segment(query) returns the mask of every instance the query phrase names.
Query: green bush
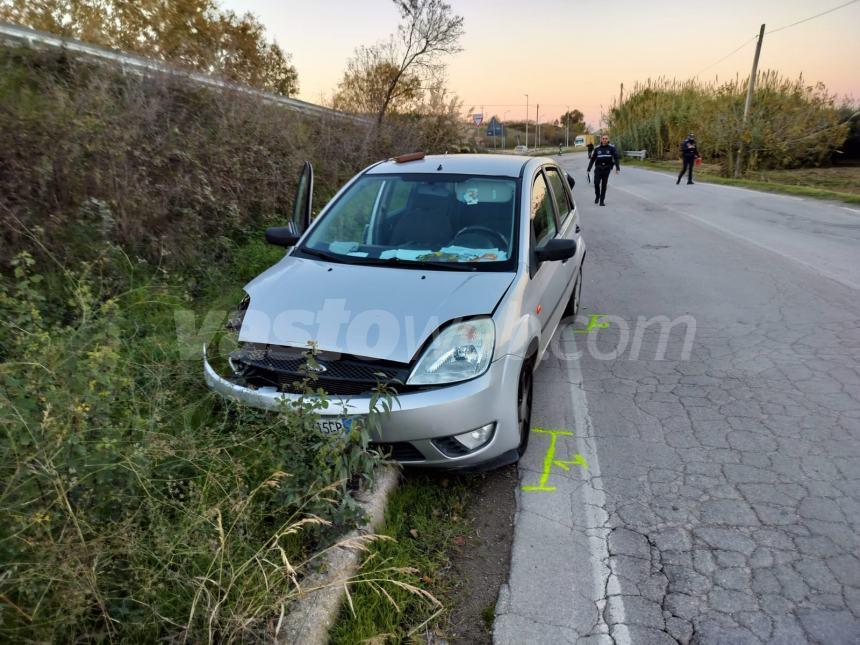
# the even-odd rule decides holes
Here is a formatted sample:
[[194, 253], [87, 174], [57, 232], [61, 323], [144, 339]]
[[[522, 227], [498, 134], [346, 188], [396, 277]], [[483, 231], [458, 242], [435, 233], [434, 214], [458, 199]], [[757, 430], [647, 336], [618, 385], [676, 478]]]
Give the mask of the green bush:
[[121, 640], [261, 638], [272, 631], [278, 611], [295, 593], [303, 562], [333, 539], [341, 531], [361, 516], [349, 490], [369, 482], [378, 456], [367, 452], [368, 428], [331, 440], [315, 431], [317, 404], [312, 399], [274, 415], [228, 403], [211, 394], [203, 383], [200, 363], [181, 360], [174, 335], [173, 311], [188, 305], [183, 293], [156, 280], [130, 275], [126, 292], [110, 294], [100, 276], [102, 268], [115, 262], [108, 255], [65, 274], [65, 319], [53, 320], [33, 258], [25, 253], [13, 259], [13, 277], [0, 284], [0, 303], [5, 319], [0, 331], [0, 429], [0, 512], [5, 520], [0, 527], [0, 640]]
[[334, 117], [306, 116], [237, 91], [217, 91], [176, 77], [124, 75], [111, 67], [62, 53], [0, 48], [0, 185], [0, 270], [8, 268], [11, 258], [24, 249], [40, 261], [47, 257], [41, 244], [63, 262], [94, 259], [108, 242], [123, 248], [130, 257], [195, 276], [229, 260], [234, 243], [243, 243], [267, 225], [283, 224], [290, 216], [295, 185], [303, 161], [312, 161], [315, 171], [314, 209], [318, 212], [336, 190], [360, 169], [381, 158], [434, 146], [443, 152], [448, 146], [427, 120], [396, 121], [379, 127]]
[[[0, 48], [0, 311], [0, 612], [0, 641], [133, 640], [272, 640], [280, 612], [288, 606], [306, 569], [360, 514], [351, 492], [367, 484], [380, 457], [366, 450], [370, 427], [333, 440], [317, 434], [315, 398], [273, 415], [231, 404], [213, 395], [204, 385], [197, 333], [190, 353], [180, 340], [179, 320], [218, 321], [241, 297], [240, 285], [277, 260], [284, 251], [262, 243], [262, 229], [288, 220], [297, 172], [305, 158], [315, 163], [315, 211], [351, 176], [370, 161], [419, 148], [423, 129], [393, 124], [376, 131], [349, 121], [306, 117], [237, 92], [217, 92], [172, 77], [123, 75], [114, 68], [55, 52]], [[381, 411], [391, 404], [384, 389], [377, 396]], [[311, 376], [306, 391], [317, 393]]]
[[706, 161], [720, 163], [725, 175], [733, 170], [738, 148], [743, 140], [750, 156], [744, 166], [748, 170], [818, 166], [830, 160], [833, 151], [844, 142], [848, 134], [848, 127], [837, 108], [834, 97], [827, 92], [823, 84], [808, 85], [802, 77], [794, 80], [783, 77], [773, 71], [759, 73], [748, 124], [744, 127], [742, 117], [747, 88], [746, 80], [715, 83], [661, 79], [637, 85], [622, 104], [613, 106], [607, 117], [607, 124], [618, 149], [647, 149], [649, 158], [660, 160], [679, 158], [680, 143], [692, 130], [696, 135], [700, 153]]

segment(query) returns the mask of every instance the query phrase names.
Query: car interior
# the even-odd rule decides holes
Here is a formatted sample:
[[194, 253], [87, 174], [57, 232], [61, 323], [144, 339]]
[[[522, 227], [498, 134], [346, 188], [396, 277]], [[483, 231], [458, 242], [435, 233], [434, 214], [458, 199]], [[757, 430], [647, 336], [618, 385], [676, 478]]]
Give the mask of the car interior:
[[438, 249], [451, 246], [459, 246], [480, 249], [495, 248], [509, 253], [514, 229], [514, 192], [512, 183], [474, 179], [455, 183], [456, 190], [452, 190], [451, 182], [429, 183], [417, 183], [411, 192], [405, 207], [384, 217], [380, 223], [377, 238], [382, 245], [407, 249]]

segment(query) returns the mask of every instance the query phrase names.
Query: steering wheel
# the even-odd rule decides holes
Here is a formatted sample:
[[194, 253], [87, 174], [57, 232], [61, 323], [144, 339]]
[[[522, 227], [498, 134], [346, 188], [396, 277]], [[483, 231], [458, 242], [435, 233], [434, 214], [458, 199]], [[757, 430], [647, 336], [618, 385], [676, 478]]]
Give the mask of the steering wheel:
[[507, 250], [508, 246], [508, 241], [503, 235], [487, 227], [474, 225], [465, 227], [458, 231], [449, 244], [455, 246], [456, 241], [460, 238], [471, 233], [482, 235], [484, 236], [484, 240], [491, 238], [501, 244], [494, 245], [501, 250]]

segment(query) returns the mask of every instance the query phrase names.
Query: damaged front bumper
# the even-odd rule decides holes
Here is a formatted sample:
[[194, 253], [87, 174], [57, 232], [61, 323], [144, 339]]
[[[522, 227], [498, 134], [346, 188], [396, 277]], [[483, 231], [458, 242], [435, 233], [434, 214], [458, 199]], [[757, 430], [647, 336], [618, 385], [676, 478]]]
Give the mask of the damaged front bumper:
[[[516, 397], [522, 360], [516, 357], [504, 356], [495, 360], [484, 375], [466, 382], [398, 395], [390, 414], [381, 416], [379, 435], [373, 437], [373, 441], [391, 446], [394, 457], [403, 463], [413, 466], [466, 470], [477, 470], [499, 466], [516, 461], [519, 442]], [[309, 399], [305, 395], [279, 391], [276, 387], [247, 387], [217, 373], [210, 363], [204, 346], [204, 368], [205, 380], [211, 389], [223, 396], [253, 407], [271, 410], [281, 409], [283, 405]], [[496, 423], [492, 439], [485, 445], [467, 455], [451, 456], [445, 452], [443, 439], [491, 424]], [[329, 406], [317, 412], [321, 418], [368, 415], [371, 411], [371, 396], [340, 397], [332, 395], [328, 397]]]

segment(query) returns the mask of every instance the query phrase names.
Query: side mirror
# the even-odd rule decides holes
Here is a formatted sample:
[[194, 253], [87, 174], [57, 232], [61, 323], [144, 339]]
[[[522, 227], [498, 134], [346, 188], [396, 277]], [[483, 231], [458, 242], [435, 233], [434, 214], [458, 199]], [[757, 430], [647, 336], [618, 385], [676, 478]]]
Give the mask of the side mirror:
[[292, 226], [285, 227], [271, 227], [266, 229], [265, 234], [266, 241], [271, 244], [284, 247], [293, 247], [298, 241], [300, 236], [295, 234]]
[[568, 173], [566, 173], [566, 176], [568, 184], [571, 189], [573, 189], [575, 185], [575, 179]]
[[293, 229], [294, 234], [300, 236], [308, 227], [310, 219], [312, 203], [313, 181], [313, 170], [310, 162], [305, 161], [299, 176], [291, 221], [290, 223]]
[[576, 252], [577, 246], [576, 241], [572, 239], [556, 238], [549, 241], [535, 250], [535, 255], [538, 262], [566, 260], [574, 256]]

